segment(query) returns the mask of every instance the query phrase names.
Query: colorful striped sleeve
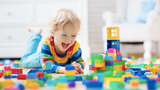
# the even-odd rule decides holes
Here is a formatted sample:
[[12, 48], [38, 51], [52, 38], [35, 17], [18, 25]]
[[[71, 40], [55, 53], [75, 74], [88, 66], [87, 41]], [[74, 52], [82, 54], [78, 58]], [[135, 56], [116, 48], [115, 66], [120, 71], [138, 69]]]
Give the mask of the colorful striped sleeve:
[[51, 61], [52, 63], [52, 71], [53, 73], [57, 73], [59, 68], [61, 67], [59, 66], [54, 64], [54, 58], [53, 58], [51, 49], [50, 45], [50, 41], [46, 38], [42, 44], [41, 50], [42, 56], [42, 60], [43, 64], [42, 65], [44, 69], [45, 67], [45, 62], [47, 61]]
[[74, 54], [71, 56], [71, 60], [76, 62], [80, 64], [83, 70], [85, 66], [85, 63], [83, 59], [81, 53], [82, 55], [81, 47], [80, 49], [79, 45], [77, 45], [76, 48], [78, 47], [78, 49], [74, 49], [72, 50], [76, 50]]

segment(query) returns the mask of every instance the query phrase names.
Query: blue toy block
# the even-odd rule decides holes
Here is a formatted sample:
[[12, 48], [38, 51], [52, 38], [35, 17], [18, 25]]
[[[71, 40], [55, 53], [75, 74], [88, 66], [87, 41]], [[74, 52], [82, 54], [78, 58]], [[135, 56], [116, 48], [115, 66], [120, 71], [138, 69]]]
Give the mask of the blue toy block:
[[5, 79], [7, 79], [11, 78], [11, 76], [4, 76]]
[[55, 81], [53, 80], [47, 80], [47, 85], [50, 86], [55, 86]]
[[86, 80], [84, 79], [82, 79], [82, 84], [85, 85], [86, 85]]
[[108, 56], [108, 51], [106, 49], [106, 56]]
[[42, 73], [43, 72], [47, 72], [45, 73], [49, 74], [54, 72], [50, 69], [43, 69]]
[[70, 64], [66, 64], [68, 65], [65, 65], [65, 69], [68, 70], [75, 70], [75, 67]]
[[149, 79], [148, 78], [147, 83], [148, 90], [156, 90], [157, 88], [156, 83], [157, 83], [155, 79]]
[[122, 56], [120, 55], [116, 55], [116, 60], [122, 60]]
[[126, 58], [131, 59], [133, 58], [129, 56], [129, 57]]
[[98, 82], [104, 83], [104, 74], [102, 73], [98, 73], [97, 77], [98, 75]]
[[113, 57], [111, 56], [105, 56], [105, 61], [113, 61]]
[[41, 70], [37, 68], [35, 69], [31, 69], [28, 73], [28, 74], [31, 73], [35, 73]]
[[14, 86], [19, 88], [21, 90], [25, 90], [24, 84], [23, 86], [22, 84], [18, 82], [14, 84]]
[[39, 77], [38, 80], [41, 80], [45, 83], [46, 82], [46, 78], [44, 77]]
[[105, 66], [113, 66], [113, 62], [105, 62]]
[[160, 71], [158, 74], [158, 77], [160, 77]]
[[103, 83], [99, 82], [86, 82], [86, 87], [89, 88], [103, 88]]
[[94, 64], [92, 61], [91, 66], [95, 66], [95, 62]]
[[38, 78], [38, 75], [35, 73], [29, 73], [28, 75], [27, 73], [26, 79], [34, 79]]
[[124, 77], [124, 82], [127, 82], [127, 80], [131, 80], [131, 79], [130, 75], [129, 77]]
[[50, 69], [52, 69], [52, 65], [51, 61], [46, 61], [45, 63], [46, 69], [52, 70]]
[[15, 78], [20, 74], [12, 74], [13, 75], [10, 77]]
[[116, 50], [120, 50], [120, 40], [107, 40], [107, 50], [110, 48], [115, 48]]
[[82, 76], [80, 75], [76, 75], [75, 78], [76, 81], [82, 81]]
[[68, 82], [67, 78], [63, 76], [59, 76], [56, 81], [58, 82], [56, 83], [68, 83]]

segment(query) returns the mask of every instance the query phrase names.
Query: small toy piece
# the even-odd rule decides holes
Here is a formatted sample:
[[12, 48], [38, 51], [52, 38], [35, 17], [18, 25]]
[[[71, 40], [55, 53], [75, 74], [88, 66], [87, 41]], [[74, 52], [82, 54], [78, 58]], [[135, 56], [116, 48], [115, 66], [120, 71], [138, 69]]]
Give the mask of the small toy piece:
[[30, 83], [28, 87], [30, 90], [38, 90], [40, 87], [38, 83], [34, 82], [35, 83]]
[[139, 81], [137, 80], [132, 80], [131, 79], [130, 84], [132, 88], [137, 88], [139, 85]]

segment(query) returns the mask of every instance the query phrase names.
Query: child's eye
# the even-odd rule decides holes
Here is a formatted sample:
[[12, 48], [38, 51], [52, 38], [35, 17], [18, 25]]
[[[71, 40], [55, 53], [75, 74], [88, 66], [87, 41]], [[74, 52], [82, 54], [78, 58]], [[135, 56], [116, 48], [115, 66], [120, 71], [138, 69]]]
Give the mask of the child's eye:
[[76, 37], [76, 35], [72, 35], [72, 37]]
[[64, 36], [68, 36], [65, 34], [61, 35]]

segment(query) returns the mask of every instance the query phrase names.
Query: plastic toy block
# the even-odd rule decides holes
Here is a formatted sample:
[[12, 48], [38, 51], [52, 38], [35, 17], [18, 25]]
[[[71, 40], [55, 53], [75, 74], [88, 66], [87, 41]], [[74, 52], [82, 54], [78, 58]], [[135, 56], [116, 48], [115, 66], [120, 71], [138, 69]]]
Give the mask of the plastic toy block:
[[120, 50], [116, 50], [116, 54], [119, 55], [120, 55]]
[[37, 79], [40, 80], [44, 82], [45, 83], [47, 79], [45, 77], [41, 77]]
[[[113, 61], [105, 61], [105, 63], [110, 62], [119, 62], [124, 60], [115, 60]], [[124, 64], [125, 64], [125, 63], [124, 62]]]
[[75, 67], [69, 64], [67, 65], [65, 65], [65, 69], [68, 70], [75, 70]]
[[71, 76], [66, 76], [67, 80], [75, 80], [76, 78], [76, 76], [74, 75], [69, 75]]
[[119, 90], [117, 89], [124, 90], [125, 88], [125, 87], [124, 83], [117, 81], [111, 81], [109, 85], [110, 85], [111, 90], [113, 89], [114, 90]]
[[10, 76], [11, 75], [11, 71], [4, 71], [3, 74], [5, 76]]
[[92, 61], [91, 66], [95, 66], [95, 62], [94, 64]]
[[69, 71], [65, 71], [65, 75], [67, 76], [70, 75], [75, 75], [76, 74], [75, 70], [71, 70]]
[[21, 74], [16, 77], [16, 78], [20, 80], [25, 80], [27, 75], [25, 74]]
[[75, 78], [76, 81], [82, 81], [82, 76], [80, 75], [76, 75]]
[[111, 56], [105, 56], [105, 61], [113, 61], [113, 57]]
[[91, 73], [91, 75], [85, 75], [87, 81], [88, 80], [93, 80], [93, 76], [94, 77]]
[[124, 77], [124, 82], [128, 82], [126, 81], [131, 80], [131, 77]]
[[33, 81], [33, 83], [38, 83], [40, 87], [43, 87], [44, 85], [44, 81], [40, 80], [35, 80], [37, 81]]
[[52, 69], [52, 65], [51, 67], [52, 64], [51, 61], [46, 61], [45, 63], [46, 69], [52, 70], [50, 69]]
[[53, 80], [47, 80], [47, 86], [55, 86], [55, 81]]
[[109, 48], [108, 51], [108, 53], [116, 53], [116, 49], [114, 48]]
[[134, 86], [134, 88], [139, 86], [139, 81], [137, 80], [132, 80], [130, 81], [130, 85], [133, 89]]
[[98, 73], [97, 78], [98, 76], [98, 82], [104, 83], [104, 74], [102, 73]]
[[105, 70], [105, 67], [93, 67], [92, 65], [91, 70]]
[[59, 83], [56, 85], [57, 89], [67, 89], [68, 88], [68, 84], [63, 83]]
[[31, 73], [27, 74], [27, 77], [25, 78], [30, 79], [37, 79], [38, 77], [39, 76], [35, 73]]
[[10, 87], [14, 85], [14, 81], [13, 81], [10, 79], [6, 79], [1, 82], [0, 83], [2, 87]]
[[39, 84], [34, 82], [35, 83], [30, 83], [28, 88], [34, 90], [38, 90], [40, 88]]
[[[103, 86], [104, 85], [100, 82], [86, 82], [86, 87], [88, 88], [102, 88]], [[97, 89], [99, 90], [101, 89]]]
[[63, 76], [59, 76], [56, 81], [58, 82], [56, 83], [67, 83], [68, 82], [67, 78]]
[[122, 56], [120, 55], [116, 55], [116, 60], [122, 60]]
[[11, 69], [11, 67], [9, 66], [4, 66], [4, 71], [10, 71]]
[[18, 87], [19, 89], [20, 90], [25, 90], [25, 86], [18, 82], [14, 84], [14, 87]]
[[19, 88], [17, 87], [11, 86], [13, 87], [5, 87], [4, 90], [19, 90]]
[[156, 84], [157, 88], [160, 88], [160, 82], [156, 82], [158, 83]]
[[11, 78], [12, 76], [12, 78], [16, 78], [20, 73], [18, 74], [12, 74]]
[[116, 58], [116, 53], [108, 53], [108, 56], [112, 56], [115, 61], [116, 59], [117, 58], [114, 59], [115, 56]]
[[148, 90], [156, 90], [157, 88], [156, 83], [157, 83], [155, 79], [149, 79], [148, 78], [147, 83]]
[[115, 40], [117, 39], [113, 40], [107, 40], [107, 49], [111, 48], [115, 48], [116, 50], [120, 50], [120, 40]]
[[69, 82], [68, 85], [69, 89], [70, 88], [76, 87], [74, 86], [76, 85], [75, 82]]
[[104, 63], [105, 61], [105, 59], [95, 59], [95, 63]]
[[105, 66], [113, 66], [113, 62], [107, 62], [106, 61]]
[[5, 80], [6, 79], [10, 79], [12, 77], [10, 76], [3, 76]]
[[105, 63], [95, 63], [95, 67], [105, 67]]
[[40, 72], [36, 72], [36, 74], [38, 75], [38, 79], [40, 77], [44, 77], [44, 73], [39, 71]]
[[23, 74], [23, 69], [21, 68], [12, 68], [12, 70], [11, 68], [12, 74], [17, 73]]

